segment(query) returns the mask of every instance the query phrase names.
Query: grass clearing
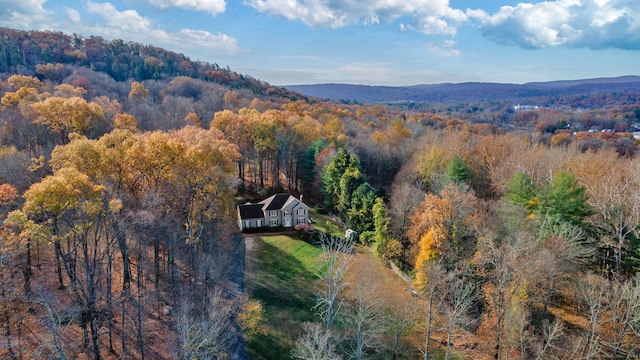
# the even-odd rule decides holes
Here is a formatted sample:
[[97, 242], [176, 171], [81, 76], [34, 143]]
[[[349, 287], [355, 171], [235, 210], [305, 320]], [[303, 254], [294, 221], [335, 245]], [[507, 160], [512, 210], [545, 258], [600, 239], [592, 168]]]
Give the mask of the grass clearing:
[[344, 237], [344, 233], [345, 229], [338, 224], [334, 219], [329, 216], [320, 214], [310, 208], [309, 213], [309, 217], [315, 221], [312, 226], [316, 229], [325, 233], [339, 237]]
[[313, 286], [317, 278], [315, 274], [321, 249], [305, 242], [300, 236], [274, 235], [254, 235], [252, 249], [248, 253], [247, 271], [245, 275], [247, 291], [251, 298], [261, 300], [263, 307], [265, 320], [263, 333], [250, 336], [247, 340], [250, 359], [292, 359], [290, 354], [296, 340], [300, 333], [302, 322], [315, 320], [312, 310], [314, 305], [313, 292]]
[[[314, 287], [317, 282], [316, 270], [322, 251], [320, 247], [311, 245], [304, 241], [301, 235], [247, 235], [248, 246], [245, 279], [246, 290], [250, 298], [260, 300], [263, 305], [264, 324], [262, 333], [247, 336], [247, 344], [250, 359], [292, 359], [291, 351], [302, 332], [301, 326], [304, 321], [318, 321], [312, 309], [314, 305]], [[398, 303], [417, 301], [411, 294], [410, 287], [374, 256], [370, 250], [358, 245], [355, 262], [351, 266], [347, 281], [355, 283], [360, 276], [367, 276], [381, 284], [378, 297], [391, 307]], [[395, 358], [399, 360], [420, 358], [418, 349], [422, 346], [423, 336], [417, 327], [404, 333], [400, 344], [404, 352]], [[383, 340], [389, 344], [393, 335], [387, 334]], [[392, 358], [389, 353], [380, 353], [380, 358]]]

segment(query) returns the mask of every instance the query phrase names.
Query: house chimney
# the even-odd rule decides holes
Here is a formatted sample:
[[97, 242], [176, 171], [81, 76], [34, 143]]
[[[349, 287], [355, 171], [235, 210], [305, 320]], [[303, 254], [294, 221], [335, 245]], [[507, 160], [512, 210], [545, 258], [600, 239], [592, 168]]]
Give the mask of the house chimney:
[[300, 202], [303, 202], [303, 196], [304, 195], [300, 194], [300, 200], [299, 198]]

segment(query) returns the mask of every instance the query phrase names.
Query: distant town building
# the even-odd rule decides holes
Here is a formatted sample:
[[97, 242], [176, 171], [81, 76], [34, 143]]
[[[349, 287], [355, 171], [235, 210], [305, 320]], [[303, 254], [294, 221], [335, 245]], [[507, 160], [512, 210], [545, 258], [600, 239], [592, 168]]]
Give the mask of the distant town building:
[[522, 105], [518, 104], [511, 107], [515, 111], [525, 111], [536, 110], [542, 108], [541, 106], [535, 105]]

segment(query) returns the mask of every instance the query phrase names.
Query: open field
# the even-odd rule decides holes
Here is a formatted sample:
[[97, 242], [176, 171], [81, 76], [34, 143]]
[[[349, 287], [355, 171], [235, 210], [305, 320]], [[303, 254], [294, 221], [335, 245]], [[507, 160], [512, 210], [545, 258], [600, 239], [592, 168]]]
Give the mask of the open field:
[[[260, 300], [263, 305], [265, 320], [262, 333], [247, 337], [248, 350], [250, 359], [291, 359], [291, 350], [301, 333], [301, 324], [306, 321], [317, 321], [313, 311], [314, 301], [314, 286], [317, 280], [316, 271], [321, 248], [308, 244], [297, 235], [248, 235], [246, 239], [247, 243], [247, 266], [245, 274], [246, 291], [251, 298]], [[379, 260], [366, 248], [358, 246], [356, 257], [352, 266], [354, 272], [348, 276], [348, 282], [355, 282], [357, 276], [364, 270], [371, 274], [375, 274], [371, 281], [379, 284], [381, 301], [390, 305], [395, 302], [413, 302], [417, 300], [411, 296], [410, 287]], [[410, 331], [405, 332], [401, 344], [404, 355], [397, 358], [412, 359], [420, 356], [416, 348], [421, 346], [422, 336], [420, 329], [414, 326]], [[383, 341], [390, 342], [392, 336], [383, 336]]]
[[316, 279], [315, 273], [318, 257], [322, 251], [319, 247], [310, 245], [297, 236], [276, 235], [262, 236], [247, 236], [247, 266], [245, 276], [247, 291], [250, 297], [259, 300], [263, 303], [264, 315], [266, 319], [262, 333], [249, 337], [247, 341], [250, 359], [290, 359], [290, 351], [300, 332], [302, 322], [314, 320], [312, 309], [313, 305], [313, 290], [312, 285]]

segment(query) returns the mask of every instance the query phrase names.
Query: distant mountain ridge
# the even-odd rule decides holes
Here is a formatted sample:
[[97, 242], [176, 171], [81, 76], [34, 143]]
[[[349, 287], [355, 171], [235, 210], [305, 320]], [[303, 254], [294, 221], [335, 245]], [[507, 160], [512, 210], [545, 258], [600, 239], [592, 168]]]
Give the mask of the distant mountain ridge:
[[534, 82], [521, 84], [474, 82], [456, 83], [447, 83], [428, 85], [400, 86], [402, 87], [336, 84], [295, 85], [283, 86], [288, 90], [300, 93], [304, 95], [325, 99], [383, 103], [404, 102], [425, 102], [448, 103], [495, 101], [503, 100], [508, 101], [525, 101], [532, 98], [554, 96], [564, 96], [581, 94], [604, 93], [631, 91], [640, 91], [640, 76], [631, 75], [618, 77], [575, 80], [564, 80], [544, 82]]

